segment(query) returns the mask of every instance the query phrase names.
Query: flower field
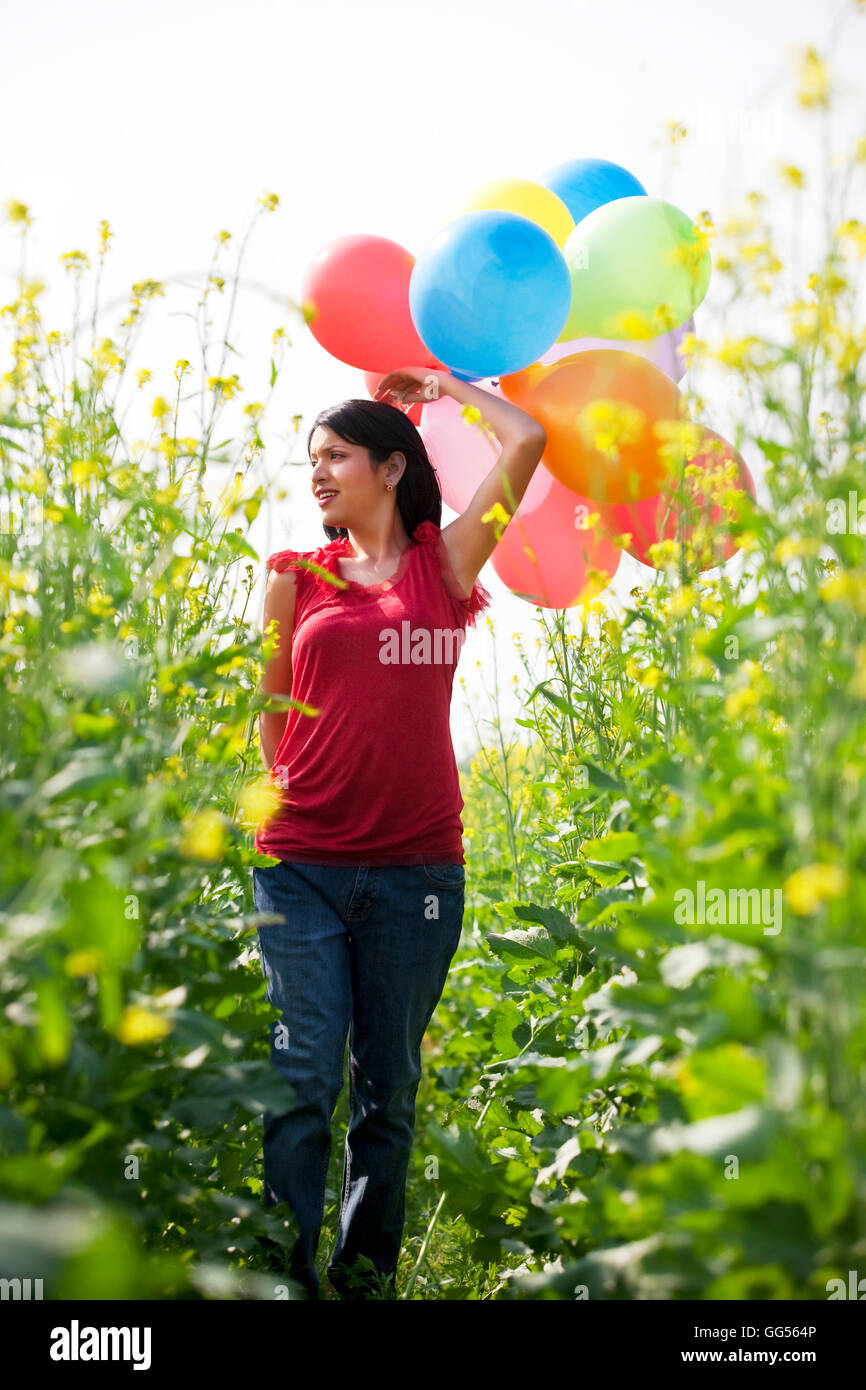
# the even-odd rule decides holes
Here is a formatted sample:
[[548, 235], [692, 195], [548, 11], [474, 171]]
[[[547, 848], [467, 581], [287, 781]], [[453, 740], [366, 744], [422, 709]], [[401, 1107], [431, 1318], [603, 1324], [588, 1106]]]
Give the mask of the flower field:
[[[426, 1040], [400, 1282], [404, 1299], [826, 1299], [851, 1270], [866, 1272], [866, 426], [863, 404], [865, 224], [852, 213], [866, 186], [866, 139], [829, 170], [822, 256], [793, 284], [789, 249], [756, 190], [736, 212], [706, 219], [720, 292], [715, 334], [689, 341], [692, 416], [712, 426], [718, 390], [736, 413], [736, 445], [763, 483], [754, 502], [720, 469], [712, 493], [737, 554], [723, 569], [707, 570], [707, 527], [662, 542], [625, 604], [596, 599], [585, 613], [539, 608], [535, 650], [522, 650], [521, 718], [506, 728], [495, 680], [478, 721], [478, 749], [461, 769], [467, 849], [467, 905], [463, 940]], [[4, 1277], [44, 1278], [47, 1298], [273, 1298], [274, 1278], [260, 1243], [284, 1235], [283, 1219], [261, 1207], [261, 1114], [284, 1097], [267, 1055], [268, 1008], [255, 947], [252, 832], [270, 804], [257, 741], [263, 642], [257, 623], [264, 566], [249, 529], [272, 497], [262, 481], [262, 422], [289, 343], [276, 331], [267, 393], [249, 404], [220, 344], [174, 366], [172, 394], [156, 394], [136, 345], [158, 281], [135, 284], [124, 320], [109, 334], [97, 312], [99, 278], [112, 233], [103, 222], [94, 266], [82, 251], [63, 257], [77, 299], [72, 331], [47, 330], [25, 258], [32, 210], [9, 201], [6, 235], [23, 268], [0, 317], [6, 358], [0, 386], [0, 761], [0, 1078], [0, 1245]], [[233, 308], [240, 266], [224, 267], [231, 236], [220, 232], [197, 314], [206, 341], [214, 300]], [[335, 1229], [347, 1095], [340, 1096], [320, 1255]], [[828, 96], [814, 62], [803, 73], [800, 102], [820, 119]], [[132, 438], [123, 410], [147, 399], [150, 438]], [[774, 330], [742, 332], [742, 306], [752, 301]], [[795, 200], [809, 193], [794, 163], [779, 173]], [[271, 215], [279, 200], [265, 194], [257, 215]]]

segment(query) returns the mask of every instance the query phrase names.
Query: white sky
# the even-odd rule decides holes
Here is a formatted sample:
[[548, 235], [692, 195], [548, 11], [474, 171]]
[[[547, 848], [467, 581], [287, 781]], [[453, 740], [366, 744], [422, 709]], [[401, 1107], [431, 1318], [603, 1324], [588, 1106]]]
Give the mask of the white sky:
[[[415, 6], [393, 0], [305, 2], [152, 0], [146, 5], [90, 0], [74, 4], [32, 0], [4, 10], [0, 202], [14, 198], [29, 204], [35, 223], [27, 272], [50, 282], [40, 302], [49, 328], [69, 328], [72, 286], [58, 266], [60, 252], [81, 248], [93, 256], [103, 217], [114, 230], [100, 302], [116, 304], [101, 326], [106, 335], [116, 332], [133, 281], [205, 274], [219, 228], [240, 239], [263, 192], [278, 193], [281, 207], [260, 221], [243, 268], [228, 372], [238, 371], [247, 399], [264, 399], [272, 331], [283, 322], [295, 342], [268, 416], [266, 469], [291, 487], [290, 499], [258, 520], [250, 536], [262, 555], [286, 545], [309, 549], [326, 540], [302, 470], [278, 469], [284, 457], [305, 462], [306, 431], [317, 410], [347, 396], [366, 394], [361, 373], [331, 359], [281, 303], [297, 297], [308, 260], [332, 238], [360, 231], [388, 236], [418, 254], [456, 200], [487, 179], [509, 175], [536, 178], [563, 160], [591, 155], [619, 162], [636, 174], [651, 194], [720, 220], [750, 187], [770, 193], [783, 222], [790, 197], [773, 179], [780, 159], [817, 171], [821, 156], [813, 122], [792, 105], [791, 52], [813, 42], [841, 85], [833, 148], [846, 148], [866, 131], [866, 17], [851, 0], [727, 0], [720, 6], [689, 0], [575, 0], [462, 0]], [[173, 394], [175, 360], [197, 356], [190, 311], [196, 295], [174, 284], [152, 310], [154, 320], [132, 365], [151, 367], [155, 380], [138, 399], [145, 422], [153, 393]], [[534, 609], [508, 593], [488, 564], [480, 577], [494, 596], [497, 660], [504, 687], [516, 666], [510, 641], [514, 630], [535, 634]], [[490, 635], [470, 632], [457, 672], [477, 691], [476, 661], [491, 667]], [[11, 297], [18, 252], [5, 229], [0, 236], [0, 294]], [[475, 739], [456, 683], [452, 724], [459, 758]], [[662, 147], [663, 123], [676, 117], [695, 133], [672, 160]], [[652, 574], [625, 556], [617, 586], [623, 593]], [[697, 317], [699, 334], [712, 319], [717, 276]], [[291, 445], [291, 416], [303, 414], [302, 432]], [[800, 249], [807, 260], [811, 234], [807, 215]], [[806, 202], [816, 226], [821, 209]]]

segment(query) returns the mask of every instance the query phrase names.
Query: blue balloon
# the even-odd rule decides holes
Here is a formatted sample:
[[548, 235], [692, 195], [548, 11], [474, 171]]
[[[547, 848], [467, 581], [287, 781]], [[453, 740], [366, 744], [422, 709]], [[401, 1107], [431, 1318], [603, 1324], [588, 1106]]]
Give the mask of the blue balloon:
[[536, 223], [515, 213], [493, 210], [469, 211], [441, 228], [416, 259], [409, 285], [410, 312], [419, 335], [432, 354], [463, 380], [492, 378], [521, 370], [536, 361], [557, 339], [569, 315], [572, 289], [569, 269], [555, 240]]
[[567, 205], [576, 224], [596, 208], [606, 203], [622, 197], [646, 195], [646, 190], [636, 177], [620, 165], [601, 159], [586, 158], [568, 161], [556, 166], [537, 181], [550, 189]]

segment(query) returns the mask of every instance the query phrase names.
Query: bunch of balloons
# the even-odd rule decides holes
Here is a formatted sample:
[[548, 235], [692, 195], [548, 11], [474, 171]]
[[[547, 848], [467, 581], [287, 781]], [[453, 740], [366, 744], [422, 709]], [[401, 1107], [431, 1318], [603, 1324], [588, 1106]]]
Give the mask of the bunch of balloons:
[[[584, 603], [611, 582], [622, 557], [613, 540], [629, 535], [627, 551], [647, 565], [652, 544], [677, 534], [684, 463], [693, 464], [691, 490], [698, 517], [713, 526], [724, 519], [714, 478], [719, 461], [736, 465], [736, 480], [726, 486], [756, 496], [749, 471], [737, 451], [712, 430], [689, 425], [679, 385], [686, 368], [681, 348], [710, 282], [711, 260], [700, 230], [686, 214], [667, 201], [651, 197], [631, 172], [608, 160], [584, 157], [555, 166], [536, 182], [512, 177], [486, 183], [453, 208], [418, 257], [387, 238], [363, 234], [339, 238], [322, 249], [306, 269], [301, 294], [306, 319], [316, 340], [337, 359], [362, 369], [371, 396], [383, 375], [409, 363], [443, 369], [519, 406], [545, 426], [546, 453], [492, 556], [493, 567], [509, 589], [535, 604], [556, 608]], [[498, 456], [501, 446], [487, 431], [468, 423], [452, 396], [408, 408], [437, 470], [445, 503], [461, 513]], [[735, 551], [721, 525], [705, 567], [723, 563]], [[694, 468], [709, 475], [702, 492]]]

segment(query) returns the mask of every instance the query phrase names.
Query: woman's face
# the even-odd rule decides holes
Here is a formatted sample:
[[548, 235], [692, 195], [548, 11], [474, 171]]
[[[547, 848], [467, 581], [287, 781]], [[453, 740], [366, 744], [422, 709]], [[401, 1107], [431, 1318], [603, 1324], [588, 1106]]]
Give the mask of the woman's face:
[[[382, 464], [375, 471], [371, 468], [368, 450], [362, 446], [348, 443], [327, 426], [318, 426], [310, 441], [311, 485], [325, 525], [337, 527], [351, 527], [359, 517], [369, 516], [385, 495], [394, 496], [385, 493], [386, 465]], [[396, 469], [393, 477], [389, 472], [387, 479], [395, 484], [401, 470]]]

